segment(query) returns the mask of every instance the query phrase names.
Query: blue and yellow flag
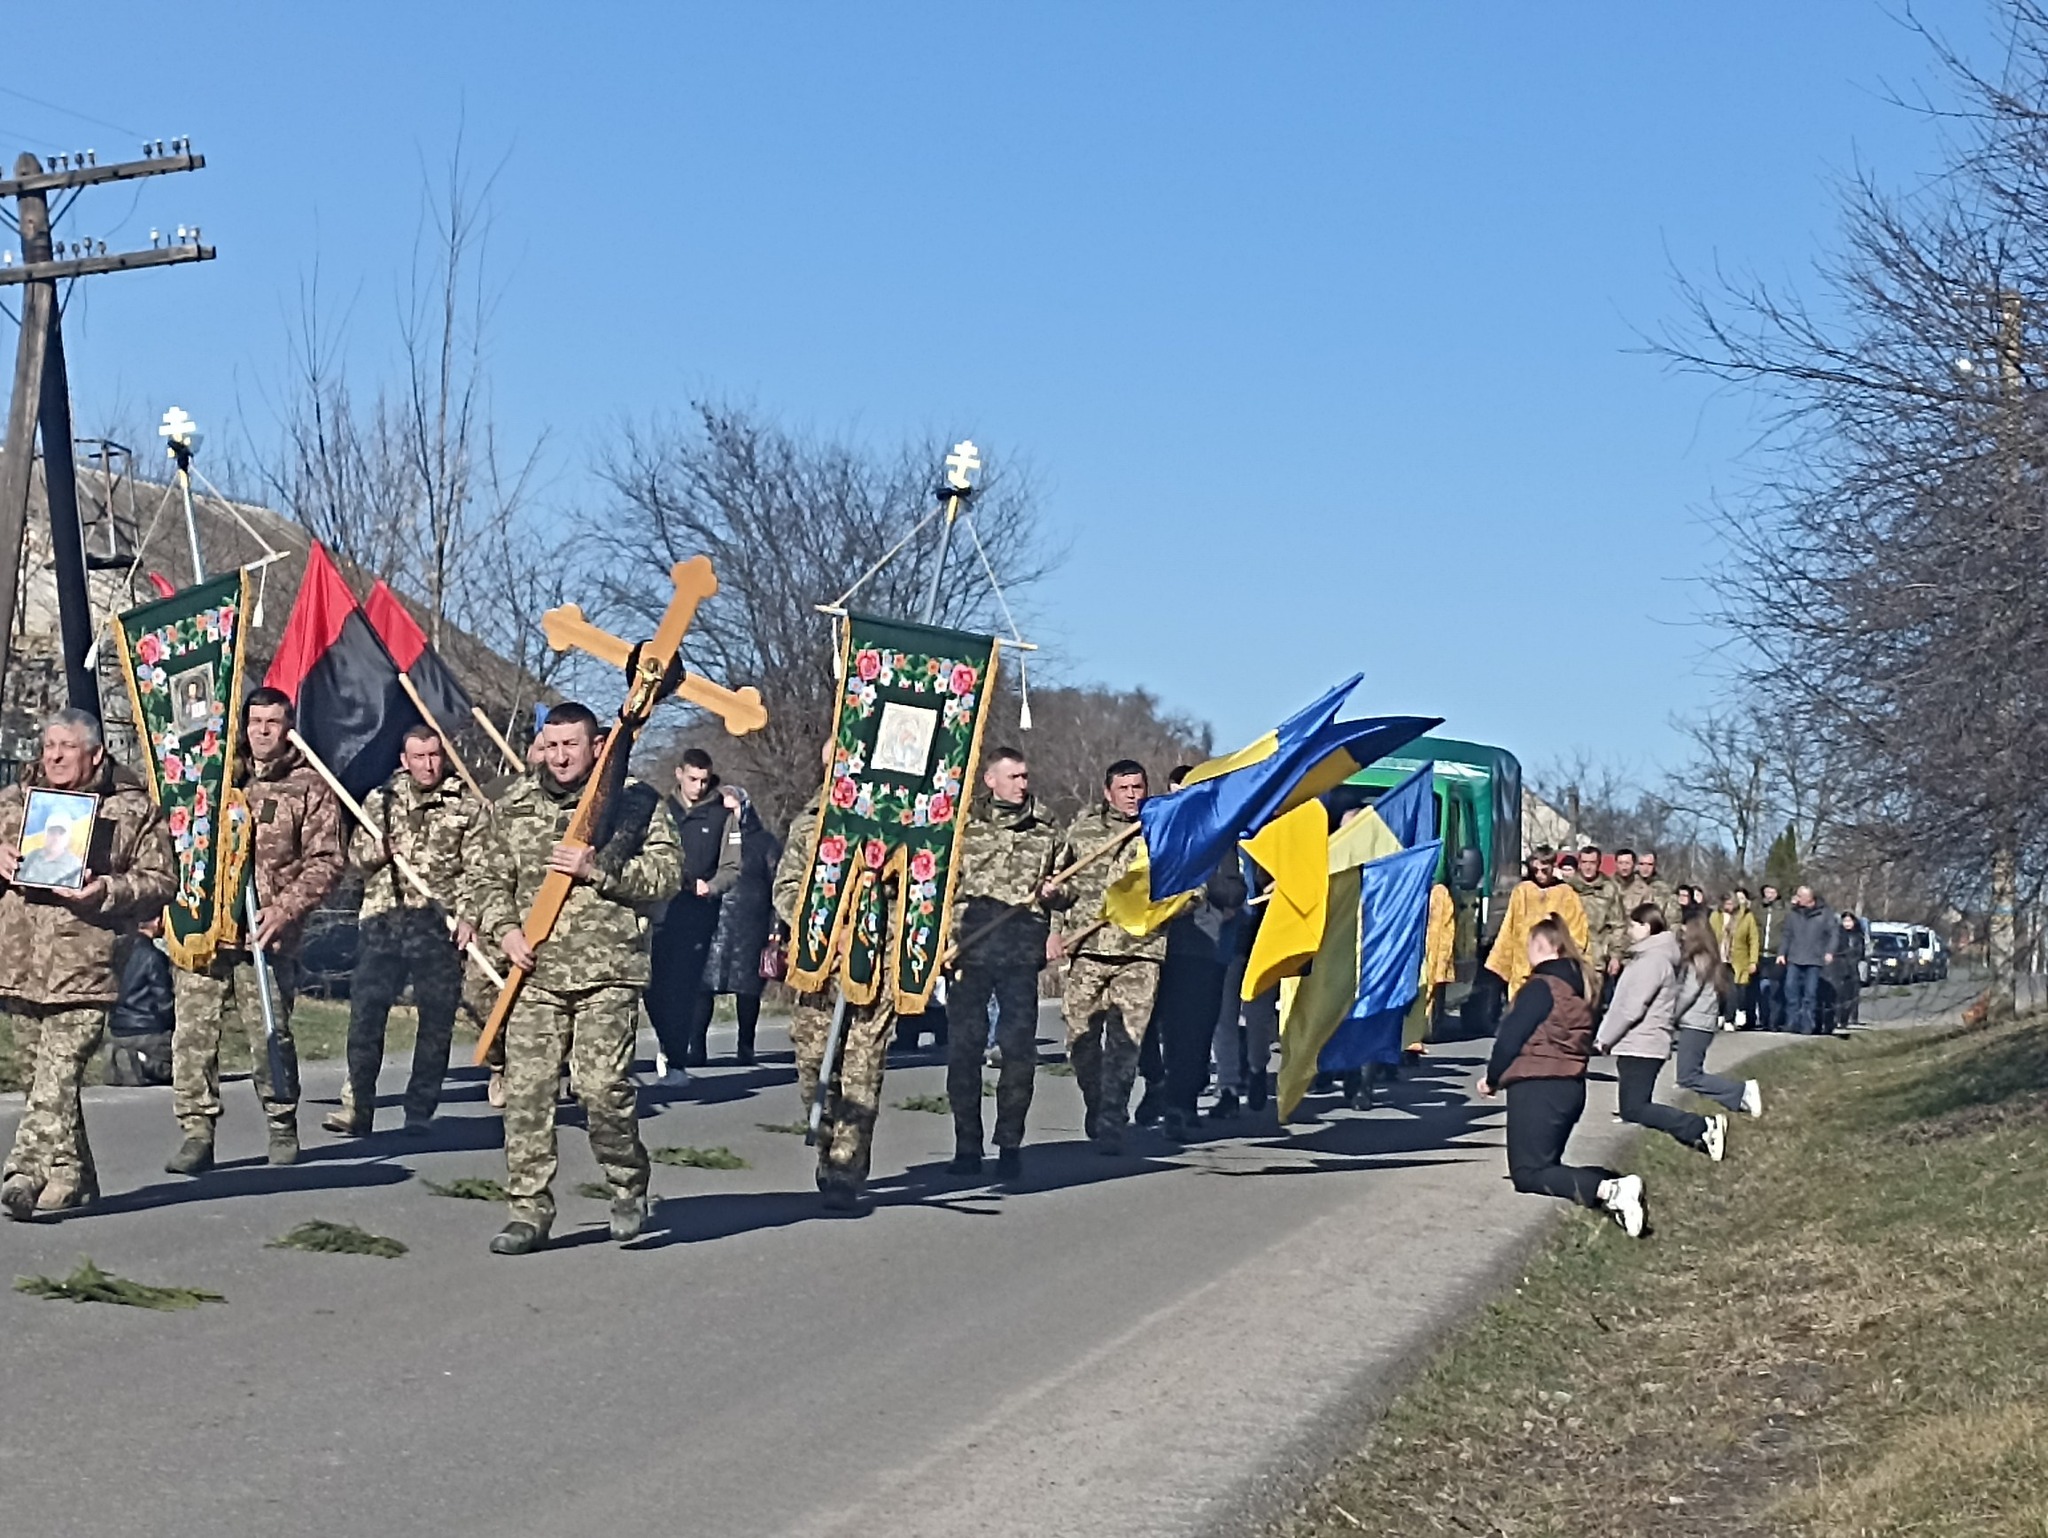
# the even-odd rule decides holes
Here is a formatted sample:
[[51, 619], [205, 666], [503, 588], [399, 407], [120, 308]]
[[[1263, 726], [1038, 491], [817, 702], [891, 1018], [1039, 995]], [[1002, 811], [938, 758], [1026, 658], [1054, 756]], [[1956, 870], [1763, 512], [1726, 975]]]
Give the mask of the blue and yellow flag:
[[1299, 1105], [1318, 1071], [1346, 1071], [1373, 1062], [1398, 1062], [1401, 1050], [1403, 1017], [1420, 990], [1431, 893], [1442, 846], [1435, 839], [1332, 875], [1329, 917], [1313, 969], [1285, 997], [1278, 1102], [1283, 1121]]
[[1434, 763], [1425, 764], [1332, 834], [1326, 834], [1327, 820], [1320, 805], [1301, 807], [1275, 818], [1244, 847], [1271, 879], [1271, 891], [1245, 972], [1241, 997], [1253, 1000], [1281, 979], [1301, 973], [1321, 947], [1330, 901], [1331, 879], [1335, 874], [1417, 845], [1435, 836]]
[[1357, 674], [1240, 752], [1197, 765], [1177, 792], [1148, 800], [1140, 812], [1149, 863], [1149, 899], [1158, 903], [1204, 886], [1237, 839], [1252, 836], [1275, 817], [1321, 795], [1361, 769], [1440, 724], [1440, 718], [1376, 717], [1339, 722], [1335, 716], [1363, 676]]

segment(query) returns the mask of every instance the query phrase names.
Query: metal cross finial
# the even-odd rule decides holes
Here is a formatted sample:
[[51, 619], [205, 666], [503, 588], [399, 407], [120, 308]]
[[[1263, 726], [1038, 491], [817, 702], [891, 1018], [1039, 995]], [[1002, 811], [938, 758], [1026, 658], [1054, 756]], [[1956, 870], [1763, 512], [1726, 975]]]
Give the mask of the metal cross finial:
[[199, 437], [198, 425], [181, 407], [173, 406], [162, 417], [158, 434], [166, 440], [168, 454], [175, 459], [182, 452], [188, 456], [195, 447]]
[[957, 492], [971, 490], [971, 475], [980, 469], [982, 464], [977, 447], [971, 440], [964, 440], [956, 445], [944, 461], [947, 472], [947, 485], [949, 490]]

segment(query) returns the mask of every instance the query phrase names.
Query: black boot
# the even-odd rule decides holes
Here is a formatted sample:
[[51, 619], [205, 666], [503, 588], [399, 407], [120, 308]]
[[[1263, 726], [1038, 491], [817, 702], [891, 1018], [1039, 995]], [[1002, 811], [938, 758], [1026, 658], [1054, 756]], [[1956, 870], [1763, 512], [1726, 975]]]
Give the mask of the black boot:
[[1156, 1124], [1164, 1114], [1166, 1094], [1164, 1080], [1148, 1080], [1144, 1091], [1132, 1116], [1133, 1122], [1140, 1126], [1150, 1126]]
[[948, 1174], [977, 1176], [982, 1172], [982, 1157], [978, 1146], [966, 1145], [958, 1145], [954, 1156], [946, 1168]]
[[998, 1149], [996, 1168], [996, 1176], [999, 1181], [1009, 1182], [1019, 1180], [1022, 1172], [1021, 1149], [1013, 1147]]

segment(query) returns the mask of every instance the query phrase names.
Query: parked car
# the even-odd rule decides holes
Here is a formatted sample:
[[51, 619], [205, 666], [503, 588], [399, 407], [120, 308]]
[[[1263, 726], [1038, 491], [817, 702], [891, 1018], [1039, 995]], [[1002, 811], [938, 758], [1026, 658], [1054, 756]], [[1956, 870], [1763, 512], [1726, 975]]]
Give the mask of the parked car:
[[1917, 980], [1917, 959], [1906, 934], [1888, 928], [1874, 931], [1871, 936], [1868, 954], [1873, 983], [1910, 983]]
[[1910, 933], [1910, 942], [1914, 949], [1918, 973], [1922, 980], [1944, 980], [1948, 975], [1948, 950], [1932, 929], [1926, 926], [1913, 926]]

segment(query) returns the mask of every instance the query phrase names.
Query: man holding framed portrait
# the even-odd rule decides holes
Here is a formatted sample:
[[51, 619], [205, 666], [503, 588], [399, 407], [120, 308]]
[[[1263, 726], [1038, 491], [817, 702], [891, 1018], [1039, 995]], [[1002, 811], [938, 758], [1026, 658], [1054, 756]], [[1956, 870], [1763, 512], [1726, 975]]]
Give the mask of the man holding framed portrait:
[[106, 758], [99, 721], [86, 712], [67, 709], [51, 715], [42, 732], [40, 754], [25, 783], [0, 789], [0, 1009], [9, 1015], [30, 1078], [23, 1115], [0, 1176], [0, 1213], [17, 1220], [82, 1206], [98, 1196], [96, 1174], [83, 1122], [80, 1089], [86, 1067], [99, 1050], [110, 1010], [120, 995], [120, 967], [141, 923], [160, 912], [176, 888], [172, 847], [160, 813], [137, 776]]

